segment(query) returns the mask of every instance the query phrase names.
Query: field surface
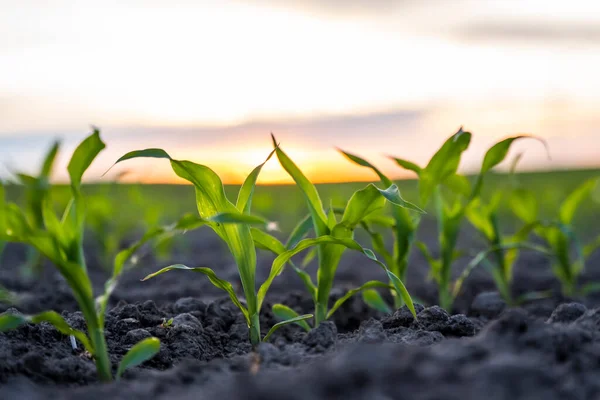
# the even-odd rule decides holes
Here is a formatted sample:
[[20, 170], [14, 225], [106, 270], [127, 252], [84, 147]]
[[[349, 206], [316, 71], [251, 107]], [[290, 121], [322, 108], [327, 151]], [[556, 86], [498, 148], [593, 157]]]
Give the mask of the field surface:
[[[151, 360], [126, 372], [122, 380], [108, 384], [98, 383], [94, 364], [81, 349], [73, 351], [69, 339], [47, 324], [28, 325], [0, 334], [0, 398], [15, 399], [270, 399], [597, 399], [600, 395], [600, 295], [564, 297], [546, 256], [523, 250], [516, 264], [512, 291], [516, 296], [534, 291], [548, 291], [550, 295], [509, 308], [500, 297], [488, 272], [481, 268], [470, 274], [449, 313], [438, 307], [436, 287], [428, 278], [427, 260], [417, 250], [411, 253], [406, 284], [417, 305], [418, 321], [414, 321], [406, 306], [387, 314], [367, 307], [359, 295], [351, 299], [329, 320], [307, 334], [297, 325], [286, 325], [253, 352], [248, 340], [248, 328], [239, 310], [202, 275], [175, 271], [141, 283], [140, 278], [172, 263], [210, 267], [242, 293], [237, 270], [225, 244], [206, 227], [177, 237], [165, 248], [143, 253], [135, 266], [128, 268], [111, 298], [106, 321], [106, 336], [113, 366], [137, 341], [154, 335], [162, 341], [160, 353]], [[109, 234], [119, 231], [123, 245], [136, 239], [145, 230], [144, 219], [168, 224], [185, 212], [194, 212], [194, 191], [190, 186], [97, 184], [83, 187], [91, 207], [111, 214]], [[17, 294], [16, 310], [28, 314], [50, 309], [61, 313], [72, 327], [85, 330], [85, 322], [67, 285], [55, 269], [45, 262], [40, 278], [31, 278], [22, 273], [28, 250], [23, 245], [9, 244], [1, 257], [0, 284]], [[254, 212], [278, 223], [280, 238], [286, 238], [297, 221], [308, 212], [303, 197], [295, 186], [258, 186], [254, 198]], [[600, 175], [599, 171], [565, 171], [518, 175], [521, 184], [541, 195], [540, 214], [549, 218], [561, 200], [586, 179]], [[311, 313], [313, 304], [297, 275], [288, 269], [274, 282], [260, 316], [263, 335], [276, 321], [269, 305], [282, 302], [300, 313]], [[332, 302], [347, 290], [372, 279], [385, 280], [384, 272], [359, 252], [345, 252], [332, 289]], [[88, 268], [95, 290], [100, 291], [110, 272], [96, 233], [89, 232], [85, 244]], [[574, 225], [584, 241], [599, 234], [600, 199], [593, 198], [581, 204]], [[453, 276], [458, 277], [474, 253], [486, 247], [479, 234], [465, 220], [457, 246], [466, 253], [456, 261]], [[325, 205], [343, 206], [342, 200], [367, 183], [317, 185]], [[416, 236], [437, 253], [437, 224], [430, 213], [425, 216]], [[590, 256], [580, 282], [600, 282], [600, 251]], [[274, 256], [261, 250], [258, 254], [257, 282], [265, 281]], [[488, 190], [509, 190], [512, 181], [505, 175], [491, 175], [485, 185]], [[417, 200], [416, 181], [398, 181], [404, 199]], [[517, 222], [507, 206], [499, 207], [503, 229], [511, 231]], [[67, 187], [56, 187], [53, 195], [57, 204], [66, 203]], [[24, 199], [18, 187], [7, 187], [7, 197], [21, 203]], [[369, 248], [370, 242], [364, 233], [357, 232], [357, 240]], [[308, 264], [307, 271], [316, 279], [315, 261]], [[8, 304], [0, 304], [0, 312], [12, 307]]]

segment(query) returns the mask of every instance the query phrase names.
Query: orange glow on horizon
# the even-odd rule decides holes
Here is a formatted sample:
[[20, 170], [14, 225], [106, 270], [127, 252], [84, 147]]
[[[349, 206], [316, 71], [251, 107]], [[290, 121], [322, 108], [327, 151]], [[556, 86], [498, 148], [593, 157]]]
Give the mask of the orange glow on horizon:
[[[284, 149], [286, 153], [302, 171], [310, 181], [316, 184], [329, 183], [356, 182], [374, 182], [378, 179], [375, 173], [369, 169], [354, 165], [334, 150], [310, 150], [297, 147]], [[226, 185], [241, 185], [253, 169], [264, 162], [270, 151], [259, 147], [249, 145], [236, 147], [241, 150], [232, 150], [226, 149], [218, 151], [211, 149], [211, 157], [202, 157], [202, 163], [215, 171]], [[130, 172], [120, 180], [124, 183], [167, 184], [187, 184], [188, 182], [176, 176], [167, 162], [158, 163], [145, 160], [136, 160], [131, 166], [121, 168]], [[281, 166], [275, 153], [263, 167], [257, 181], [258, 185], [279, 185], [294, 184], [293, 180]], [[395, 179], [403, 179], [412, 178], [413, 174], [396, 167], [388, 174]], [[188, 148], [176, 157], [194, 161], [194, 157], [179, 157], [185, 153], [191, 153]]]

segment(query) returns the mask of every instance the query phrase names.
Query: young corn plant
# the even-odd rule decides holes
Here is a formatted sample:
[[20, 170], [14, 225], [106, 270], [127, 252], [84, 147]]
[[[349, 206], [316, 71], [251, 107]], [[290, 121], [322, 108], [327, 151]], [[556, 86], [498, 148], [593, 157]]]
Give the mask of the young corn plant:
[[[84, 256], [83, 241], [85, 215], [85, 200], [81, 192], [81, 178], [96, 157], [105, 147], [99, 135], [99, 131], [95, 130], [75, 150], [68, 165], [72, 197], [61, 219], [56, 215], [50, 202], [43, 200], [42, 207], [43, 224], [39, 225], [28, 219], [26, 211], [15, 204], [5, 202], [4, 196], [0, 196], [0, 240], [25, 243], [33, 247], [54, 264], [69, 285], [85, 319], [88, 333], [71, 328], [59, 314], [53, 311], [47, 311], [31, 316], [7, 313], [0, 315], [0, 331], [5, 331], [26, 323], [35, 323], [48, 322], [62, 333], [76, 338], [94, 358], [99, 379], [106, 382], [113, 380], [111, 364], [109, 360], [104, 332], [104, 319], [109, 297], [115, 286], [125, 263], [139, 246], [162, 233], [158, 231], [150, 232], [137, 244], [119, 253], [115, 259], [112, 279], [107, 282], [104, 293], [95, 299]], [[126, 368], [137, 365], [151, 358], [159, 351], [160, 343], [157, 338], [148, 338], [133, 346], [121, 361], [117, 373], [118, 379]]]
[[[545, 293], [528, 293], [515, 299], [512, 294], [511, 289], [513, 278], [513, 268], [521, 249], [536, 250], [546, 254], [545, 249], [526, 241], [536, 224], [526, 223], [513, 235], [505, 235], [501, 233], [498, 215], [498, 210], [501, 204], [505, 203], [505, 193], [497, 190], [492, 196], [490, 201], [486, 203], [479, 197], [472, 200], [466, 210], [466, 216], [469, 221], [480, 233], [488, 244], [488, 249], [477, 254], [469, 263], [455, 283], [453, 293], [455, 298], [460, 291], [462, 284], [474, 268], [481, 264], [490, 272], [498, 291], [506, 303], [510, 305], [516, 305], [527, 299], [539, 297]], [[524, 153], [520, 153], [514, 159], [511, 165], [509, 177], [514, 186], [516, 181], [515, 174], [516, 166]]]
[[[394, 158], [398, 165], [416, 173], [419, 178], [419, 190], [421, 202], [425, 207], [433, 197], [438, 226], [438, 240], [440, 252], [439, 258], [435, 258], [426, 246], [419, 242], [417, 246], [427, 259], [430, 265], [430, 275], [438, 286], [439, 300], [440, 306], [446, 310], [450, 310], [454, 301], [457, 291], [453, 289], [452, 274], [452, 266], [454, 262], [460, 255], [456, 248], [460, 228], [471, 203], [480, 197], [486, 173], [504, 160], [512, 144], [517, 140], [530, 137], [525, 135], [517, 136], [505, 139], [497, 143], [486, 152], [481, 168], [472, 188], [468, 178], [456, 173], [459, 165], [462, 154], [469, 146], [472, 134], [461, 129], [450, 137], [434, 155], [425, 168], [421, 168], [414, 163], [398, 158]], [[444, 196], [441, 189], [442, 185], [446, 186], [457, 195], [452, 200]]]
[[[298, 253], [316, 246], [318, 262], [317, 282], [316, 286], [308, 274], [301, 269], [293, 266], [311, 295], [315, 306], [314, 317], [314, 327], [318, 326], [321, 322], [326, 320], [350, 297], [364, 290], [378, 287], [393, 288], [403, 300], [416, 318], [413, 302], [402, 281], [381, 262], [377, 258], [371, 250], [364, 248], [353, 239], [355, 228], [369, 215], [385, 206], [386, 200], [399, 207], [403, 207], [419, 212], [423, 212], [418, 207], [401, 198], [397, 185], [392, 185], [385, 189], [381, 189], [372, 184], [354, 193], [348, 201], [339, 223], [332, 207], [326, 214], [316, 188], [280, 147], [273, 136], [274, 150], [281, 165], [296, 183], [305, 197], [311, 216], [302, 221], [294, 231], [286, 246], [273, 237], [258, 230], [253, 231], [254, 239], [259, 247], [273, 251], [277, 255], [265, 284], [270, 282], [284, 270], [284, 266]], [[347, 248], [362, 253], [379, 265], [386, 273], [392, 285], [377, 281], [370, 281], [348, 292], [329, 309], [329, 299], [336, 271], [342, 255]], [[282, 318], [296, 315], [294, 311], [278, 303], [273, 309], [274, 313]], [[315, 233], [315, 238], [301, 239], [312, 229]], [[301, 324], [305, 329], [309, 325]]]
[[[401, 281], [406, 282], [406, 273], [411, 249], [420, 220], [420, 214], [411, 212], [409, 208], [392, 206], [392, 218], [385, 218], [385, 216], [368, 216], [361, 221], [361, 225], [370, 236], [373, 248], [383, 259], [392, 273], [398, 277]], [[356, 155], [338, 149], [346, 158], [357, 165], [369, 168], [376, 173], [384, 187], [389, 187], [393, 185], [393, 181], [384, 174], [375, 166], [366, 160]], [[390, 309], [383, 301], [376, 291], [372, 290], [363, 292], [363, 298], [367, 304], [386, 313]], [[372, 228], [376, 225], [391, 229], [394, 241], [392, 251], [388, 251], [384, 243], [383, 236]], [[392, 290], [395, 310], [403, 305], [402, 297], [397, 295], [395, 290]]]
[[513, 278], [513, 266], [518, 257], [520, 248], [539, 249], [533, 245], [526, 242], [532, 229], [532, 225], [526, 224], [518, 230], [515, 234], [507, 236], [501, 233], [498, 215], [498, 209], [503, 200], [503, 192], [496, 192], [489, 203], [485, 203], [479, 198], [475, 198], [466, 209], [466, 217], [485, 239], [489, 249], [479, 253], [468, 265], [454, 285], [453, 294], [455, 298], [460, 291], [463, 282], [474, 268], [481, 263], [489, 270], [500, 294], [506, 303], [514, 306], [520, 302], [512, 296], [511, 289]]
[[[25, 198], [25, 205], [23, 210], [27, 219], [32, 225], [38, 229], [45, 229], [45, 224], [43, 216], [43, 211], [44, 203], [49, 201], [50, 191], [50, 179], [57, 155], [60, 149], [60, 142], [56, 141], [52, 145], [45, 157], [40, 171], [38, 175], [34, 176], [23, 173], [14, 173], [19, 183], [24, 188]], [[22, 270], [24, 275], [29, 278], [39, 275], [43, 261], [42, 254], [34, 247], [27, 247], [27, 258]]]
[[[9, 290], [2, 286], [0, 286], [0, 303], [9, 304], [13, 304], [15, 301], [15, 297], [13, 293]], [[2, 181], [0, 179], [0, 207], [5, 203], [5, 199], [4, 188]], [[6, 243], [5, 241], [0, 240], [0, 259], [1, 259], [2, 254], [5, 247]], [[4, 217], [0, 217], [0, 221], [1, 219]]]
[[[209, 226], [227, 245], [237, 265], [245, 299], [245, 306], [237, 295], [231, 283], [219, 278], [212, 269], [205, 267], [190, 267], [180, 264], [171, 265], [147, 276], [143, 280], [149, 279], [172, 270], [184, 270], [204, 274], [214, 286], [226, 292], [232, 301], [241, 311], [244, 316], [249, 329], [249, 338], [252, 345], [256, 346], [261, 340], [261, 333], [259, 315], [261, 306], [271, 281], [263, 283], [257, 293], [256, 290], [256, 252], [250, 228], [251, 224], [264, 225], [266, 221], [251, 214], [252, 199], [257, 179], [263, 166], [272, 157], [273, 151], [263, 163], [256, 167], [246, 179], [241, 187], [235, 204], [227, 199], [222, 182], [218, 175], [209, 167], [191, 162], [173, 159], [168, 153], [161, 149], [144, 149], [130, 152], [119, 159], [116, 164], [134, 158], [159, 158], [168, 159], [175, 174], [193, 184], [196, 195], [197, 208], [203, 223]], [[281, 322], [273, 326], [262, 340], [268, 340], [272, 333], [285, 324], [297, 322], [312, 318], [312, 315], [301, 315]]]
[[535, 196], [531, 191], [524, 188], [519, 188], [513, 191], [510, 201], [511, 207], [516, 216], [532, 227], [532, 231], [545, 242], [546, 249], [539, 250], [551, 256], [553, 272], [561, 284], [562, 291], [565, 296], [571, 296], [600, 290], [600, 283], [591, 283], [578, 288], [578, 280], [584, 270], [586, 260], [600, 247], [600, 236], [594, 239], [584, 246], [573, 228], [573, 220], [577, 210], [583, 201], [593, 193], [599, 185], [600, 178], [594, 178], [584, 182], [574, 190], [560, 205], [558, 215], [555, 219], [549, 221], [540, 219], [539, 214], [539, 205]]

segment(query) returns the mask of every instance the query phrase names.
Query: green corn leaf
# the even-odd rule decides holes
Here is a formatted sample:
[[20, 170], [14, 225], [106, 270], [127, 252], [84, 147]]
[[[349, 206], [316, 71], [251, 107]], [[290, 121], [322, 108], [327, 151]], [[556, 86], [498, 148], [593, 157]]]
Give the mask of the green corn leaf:
[[511, 162], [511, 164], [509, 170], [509, 174], [511, 177], [515, 175], [516, 173], [516, 169], [518, 165], [524, 154], [523, 152], [516, 154], [515, 156]]
[[563, 202], [560, 207], [560, 222], [567, 225], [571, 224], [576, 211], [579, 207], [582, 201], [589, 196], [595, 189], [600, 181], [600, 178], [594, 178], [589, 180], [588, 180], [576, 188]]
[[385, 197], [383, 197], [382, 192], [374, 184], [370, 184], [363, 189], [356, 191], [349, 200], [340, 223], [349, 229], [353, 229], [358, 223], [368, 215], [384, 207], [385, 203]]
[[453, 297], [455, 298], [460, 292], [462, 285], [474, 269], [479, 265], [486, 260], [489, 255], [500, 250], [506, 250], [518, 248], [519, 249], [524, 249], [536, 251], [547, 256], [551, 256], [551, 253], [544, 247], [531, 243], [509, 243], [497, 246], [493, 246], [486, 250], [479, 252], [467, 265], [457, 280], [455, 281], [453, 291]]
[[313, 223], [311, 214], [307, 214], [296, 226], [292, 231], [285, 245], [288, 249], [293, 247], [308, 234], [313, 227]]
[[18, 179], [18, 180], [23, 186], [28, 187], [35, 188], [38, 184], [38, 178], [35, 177], [27, 174], [22, 173], [19, 173], [15, 174]]
[[388, 228], [394, 228], [396, 225], [396, 220], [392, 217], [386, 215], [372, 214], [366, 216], [363, 219], [364, 222], [371, 225], [375, 225]]
[[417, 319], [416, 313], [412, 299], [405, 286], [401, 280], [393, 273], [382, 263], [377, 259], [375, 255], [371, 250], [367, 249], [363, 249], [363, 253], [369, 258], [376, 263], [385, 270], [386, 273], [396, 292], [402, 299], [411, 312], [414, 318]]
[[424, 214], [425, 213], [422, 209], [415, 205], [409, 202], [404, 200], [401, 196], [398, 188], [395, 184], [384, 190], [377, 188], [382, 195], [390, 202], [395, 205]]
[[[154, 158], [171, 159], [170, 155], [162, 149], [156, 148], [150, 148], [148, 149], [132, 151], [127, 153], [123, 156], [118, 159], [113, 166], [123, 161], [136, 158]], [[106, 170], [105, 174], [108, 172]], [[113, 168], [111, 167], [109, 170]]]
[[140, 365], [154, 357], [160, 350], [160, 340], [154, 336], [143, 340], [134, 345], [125, 355], [119, 364], [119, 366], [116, 375], [117, 380], [120, 379], [125, 370]]
[[133, 257], [135, 253], [139, 251], [142, 246], [155, 239], [159, 243], [169, 238], [177, 231], [185, 231], [190, 229], [199, 227], [208, 223], [199, 217], [190, 214], [186, 214], [176, 223], [167, 227], [160, 227], [154, 228], [145, 233], [144, 236], [127, 248], [122, 250], [115, 256], [112, 276], [105, 284], [105, 288], [104, 293], [96, 298], [96, 305], [98, 312], [101, 327], [104, 323], [104, 317], [109, 298], [116, 287], [119, 279], [123, 271], [126, 262]]
[[485, 154], [480, 173], [481, 176], [502, 162], [506, 157], [511, 146], [516, 140], [528, 138], [536, 140], [543, 144], [547, 152], [549, 153], [547, 143], [545, 140], [539, 137], [530, 135], [521, 135], [512, 137], [502, 140], [491, 147]]
[[175, 264], [164, 268], [143, 278], [142, 281], [147, 280], [172, 270], [184, 270], [201, 273], [208, 277], [211, 283], [216, 287], [225, 291], [229, 296], [232, 301], [242, 312], [249, 326], [250, 324], [250, 317], [248, 311], [239, 300], [232, 285], [228, 282], [218, 277], [212, 269], [204, 267], [190, 267], [180, 264]]
[[[395, 204], [403, 206], [404, 208], [395, 207], [393, 210], [393, 217], [387, 217], [388, 221], [373, 215], [369, 215], [364, 218], [369, 219], [369, 223], [375, 223], [383, 226], [394, 227], [396, 236], [396, 241], [395, 245], [398, 251], [398, 257], [403, 257], [408, 255], [409, 244], [416, 224], [407, 209], [412, 209], [413, 211], [422, 212], [419, 208], [403, 200], [400, 196], [399, 192], [397, 193], [398, 199], [391, 189], [388, 200]], [[359, 165], [372, 169], [379, 177], [384, 186], [389, 188], [394, 183], [378, 169], [367, 161], [355, 155], [344, 152], [340, 150], [349, 160]], [[422, 170], [414, 164], [400, 159], [394, 159], [401, 165], [418, 173]], [[387, 265], [393, 265], [392, 263]]]
[[423, 169], [416, 164], [412, 162], [408, 161], [404, 159], [393, 157], [389, 157], [393, 160], [401, 167], [404, 169], [414, 172], [418, 175], [420, 175]]
[[238, 198], [236, 204], [237, 209], [242, 213], [246, 214], [250, 213], [252, 203], [252, 199], [258, 177], [261, 171], [263, 166], [267, 163], [274, 153], [275, 151], [274, 149], [268, 156], [264, 162], [258, 166], [254, 168], [244, 182], [238, 194]]
[[2, 223], [4, 227], [0, 232], [0, 240], [8, 242], [19, 242], [31, 245], [58, 266], [64, 259], [65, 255], [60, 245], [55, 238], [45, 231], [31, 227], [22, 211], [14, 204], [5, 204]]
[[[523, 243], [527, 242], [528, 237], [533, 230], [540, 225], [540, 221], [535, 221], [535, 222], [527, 224], [520, 228], [516, 233], [505, 240], [503, 244], [516, 244]], [[506, 272], [509, 277], [512, 277], [512, 270], [515, 262], [518, 257], [519, 253], [519, 247], [514, 247], [514, 248], [506, 250], [504, 257], [506, 266], [508, 269]]]
[[45, 179], [49, 179], [60, 147], [60, 141], [55, 141], [45, 157], [40, 173], [40, 177]]
[[421, 204], [426, 205], [433, 194], [436, 187], [444, 182], [451, 176], [455, 174], [458, 168], [462, 154], [469, 146], [471, 139], [471, 134], [462, 130], [462, 127], [458, 132], [450, 137], [434, 155], [430, 160], [428, 164], [420, 173], [419, 188], [421, 199]]
[[[288, 321], [293, 319], [299, 317], [299, 314], [292, 309], [282, 304], [274, 304], [272, 308], [273, 314], [279, 319], [284, 321]], [[311, 329], [307, 322], [303, 319], [299, 319], [296, 323], [298, 325], [308, 332]]]
[[279, 255], [273, 262], [270, 273], [266, 281], [259, 287], [258, 296], [259, 308], [263, 301], [267, 291], [275, 277], [281, 273], [286, 262], [294, 256], [302, 251], [314, 246], [322, 244], [332, 244], [341, 245], [345, 247], [362, 253], [375, 262], [384, 269], [389, 278], [393, 284], [396, 291], [403, 299], [416, 318], [416, 314], [412, 300], [408, 292], [399, 278], [389, 271], [385, 265], [379, 261], [371, 250], [364, 248], [354, 240], [346, 238], [339, 238], [329, 235], [325, 235], [314, 239], [305, 239], [300, 242], [293, 248]]
[[81, 142], [75, 150], [71, 158], [67, 167], [70, 177], [72, 194], [73, 198], [66, 210], [63, 219], [63, 223], [65, 227], [64, 231], [66, 235], [70, 235], [69, 241], [74, 242], [73, 246], [79, 246], [74, 243], [82, 242], [85, 216], [85, 205], [80, 189], [81, 182], [83, 175], [97, 156], [106, 146], [100, 137], [99, 130], [94, 129], [93, 133]]
[[49, 199], [45, 199], [42, 204], [42, 209], [43, 223], [47, 231], [53, 236], [54, 236], [61, 245], [63, 249], [68, 247], [70, 243], [69, 242], [71, 235], [65, 234], [63, 226], [61, 222], [54, 212], [52, 205]]
[[331, 206], [327, 214], [327, 226], [331, 231], [337, 225], [337, 221], [334, 208], [332, 207]]
[[161, 241], [179, 232], [189, 231], [198, 228], [207, 224], [209, 222], [193, 214], [186, 214], [174, 224], [169, 226], [152, 228], [147, 232], [136, 242], [135, 242], [127, 248], [120, 251], [115, 258], [113, 269], [113, 279], [118, 278], [121, 274], [125, 264], [142, 246], [151, 241], [156, 239]]
[[299, 268], [292, 263], [291, 262], [291, 266], [302, 281], [303, 282], [313, 301], [316, 301], [317, 295], [317, 286], [313, 282], [311, 277], [306, 271], [301, 268]]
[[180, 232], [184, 232], [191, 231], [206, 225], [208, 221], [202, 218], [195, 214], [191, 213], [186, 213], [176, 222], [174, 226], [168, 227], [167, 226], [166, 231]]
[[207, 219], [212, 222], [227, 224], [245, 224], [262, 225], [266, 225], [268, 221], [261, 217], [254, 215], [248, 214], [244, 214], [237, 212], [222, 212], [224, 213], [219, 213]]
[[385, 301], [378, 291], [374, 289], [367, 289], [362, 292], [362, 298], [365, 303], [371, 308], [383, 313], [388, 314], [392, 313], [392, 309], [390, 307]]
[[[187, 161], [173, 161], [171, 163], [175, 172], [181, 177], [193, 183], [195, 187], [198, 210], [201, 217], [207, 219], [212, 217], [216, 214], [226, 212], [237, 212], [235, 206], [225, 197], [223, 185], [219, 177], [210, 168]], [[210, 226], [227, 244], [236, 262], [239, 272], [248, 307], [253, 313], [258, 311], [256, 307], [255, 288], [256, 254], [249, 226], [245, 224], [211, 224]]]
[[[139, 157], [168, 158], [174, 171], [180, 177], [192, 183], [195, 187], [197, 207], [200, 217], [207, 220], [214, 217], [218, 214], [227, 213], [239, 214], [239, 210], [226, 198], [223, 185], [218, 175], [211, 169], [205, 166], [188, 161], [173, 160], [163, 149], [147, 149], [128, 153], [119, 159], [117, 163], [126, 160]], [[255, 290], [256, 253], [250, 229], [246, 223], [239, 224], [211, 222], [209, 226], [225, 241], [234, 257], [240, 276], [248, 308], [247, 317], [258, 313]]]
[[54, 326], [59, 332], [65, 335], [71, 335], [81, 342], [82, 344], [89, 353], [93, 355], [95, 353], [88, 338], [84, 332], [71, 328], [61, 315], [53, 311], [46, 311], [30, 316], [6, 313], [0, 314], [0, 330], [2, 332], [13, 329], [21, 325], [28, 323], [38, 324], [43, 322], [47, 322]]
[[300, 264], [301, 268], [306, 268], [315, 258], [318, 254], [318, 249], [316, 246], [315, 248], [309, 249], [306, 253]]
[[538, 218], [538, 204], [536, 196], [534, 195], [532, 191], [521, 188], [513, 191], [510, 196], [509, 201], [510, 208], [517, 217], [526, 223], [534, 223]]
[[80, 186], [82, 177], [85, 171], [88, 169], [92, 162], [102, 150], [106, 147], [100, 138], [98, 129], [94, 129], [94, 133], [82, 141], [74, 152], [67, 167], [72, 185], [78, 187]]
[[377, 168], [369, 162], [362, 158], [344, 151], [338, 148], [337, 150], [345, 156], [349, 160], [359, 165], [372, 169], [377, 175], [383, 184], [387, 187], [391, 186], [394, 183], [390, 179]]
[[378, 281], [373, 280], [365, 283], [359, 287], [350, 290], [343, 296], [336, 301], [328, 312], [327, 317], [328, 319], [349, 299], [353, 296], [359, 293], [368, 289], [377, 288], [381, 288], [394, 289], [394, 287], [388, 284]]
[[454, 174], [446, 178], [442, 185], [447, 187], [452, 191], [465, 197], [471, 196], [471, 185], [467, 177], [458, 174]]
[[25, 316], [15, 314], [3, 313], [0, 316], [0, 332], [9, 331], [29, 322]]
[[275, 278], [282, 273], [285, 265], [293, 256], [311, 247], [326, 243], [332, 243], [344, 245], [355, 250], [362, 251], [362, 247], [356, 242], [351, 239], [340, 239], [329, 235], [325, 235], [314, 239], [305, 239], [299, 242], [295, 247], [284, 252], [278, 255], [276, 259], [274, 260], [268, 277], [258, 290], [258, 296], [259, 308], [263, 301], [267, 291]]
[[255, 228], [251, 228], [251, 232], [253, 240], [256, 246], [261, 249], [270, 251], [276, 255], [278, 255], [286, 251], [286, 248], [278, 239], [267, 233]]
[[[276, 255], [284, 253], [287, 249], [278, 239], [264, 232], [254, 228], [250, 228], [255, 245], [259, 248], [270, 251]], [[290, 260], [290, 264], [296, 273], [303, 282], [307, 290], [311, 295], [312, 299], [315, 300], [317, 289], [308, 273], [294, 265]]]
[[468, 204], [466, 208], [465, 214], [470, 223], [489, 241], [492, 242], [498, 239], [491, 219], [492, 215], [489, 211], [483, 204], [479, 198], [476, 198]]
[[505, 159], [511, 146], [516, 140], [528, 138], [540, 141], [545, 147], [548, 152], [547, 143], [542, 139], [538, 137], [529, 135], [520, 135], [518, 136], [512, 137], [502, 140], [494, 145], [486, 152], [478, 178], [473, 191], [472, 198], [479, 196], [483, 185], [483, 178], [486, 173], [499, 164]]
[[296, 183], [303, 193], [307, 201], [311, 214], [315, 231], [318, 236], [328, 233], [327, 222], [328, 218], [325, 214], [322, 202], [315, 187], [295, 164], [277, 144], [274, 136], [272, 135], [273, 142], [275, 147], [276, 154], [281, 165]]
[[273, 333], [283, 326], [289, 324], [307, 320], [314, 317], [313, 316], [312, 314], [306, 314], [284, 321], [280, 322], [272, 326], [270, 330], [268, 332], [263, 339], [263, 342], [267, 342]]
[[370, 229], [366, 220], [362, 220], [361, 224], [364, 230], [368, 233], [371, 238], [372, 245], [375, 252], [382, 256], [384, 260], [387, 265], [393, 265], [395, 261], [391, 253], [386, 249], [383, 237], [381, 234]]

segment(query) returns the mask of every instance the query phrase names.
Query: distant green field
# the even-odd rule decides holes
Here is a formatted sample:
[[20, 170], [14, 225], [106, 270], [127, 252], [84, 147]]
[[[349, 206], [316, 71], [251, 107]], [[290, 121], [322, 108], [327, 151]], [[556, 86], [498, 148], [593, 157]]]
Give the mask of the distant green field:
[[[90, 207], [96, 207], [104, 196], [111, 200], [110, 213], [124, 225], [137, 226], [136, 221], [141, 221], [146, 213], [152, 213], [156, 222], [169, 223], [185, 212], [195, 212], [194, 190], [192, 186], [182, 185], [95, 184], [85, 186], [84, 191], [89, 195], [88, 200]], [[548, 218], [553, 216], [561, 200], [565, 198], [572, 189], [587, 179], [600, 176], [600, 169], [590, 169], [527, 173], [516, 174], [520, 183], [538, 194], [541, 201], [541, 216]], [[258, 186], [254, 196], [253, 208], [256, 213], [278, 222], [282, 231], [289, 232], [300, 217], [307, 213], [306, 204], [299, 189], [293, 185]], [[326, 207], [331, 203], [335, 206], [343, 206], [351, 194], [356, 190], [365, 186], [366, 182], [323, 184], [317, 185], [319, 192]], [[577, 217], [578, 224], [585, 228], [594, 229], [592, 224], [600, 213], [600, 192], [591, 200], [587, 200], [582, 206]], [[511, 190], [511, 178], [505, 174], [490, 174], [484, 187], [484, 196], [494, 190]], [[418, 204], [417, 180], [400, 180], [398, 184], [404, 198]], [[69, 187], [65, 185], [58, 185], [54, 188], [53, 197], [58, 207], [66, 204], [69, 194]], [[18, 186], [9, 186], [6, 193], [10, 200], [19, 202], [23, 201], [23, 194]], [[235, 200], [239, 186], [226, 186], [227, 195]], [[504, 217], [510, 218], [510, 210], [505, 206], [502, 210]]]

